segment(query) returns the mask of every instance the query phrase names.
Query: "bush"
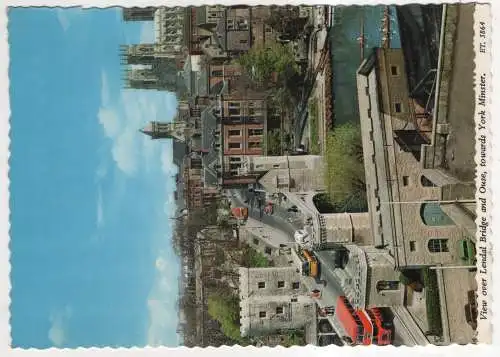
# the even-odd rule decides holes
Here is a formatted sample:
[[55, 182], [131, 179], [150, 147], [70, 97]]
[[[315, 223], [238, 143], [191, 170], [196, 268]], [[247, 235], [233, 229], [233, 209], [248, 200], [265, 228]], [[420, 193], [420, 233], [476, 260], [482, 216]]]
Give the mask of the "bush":
[[358, 200], [361, 204], [366, 205], [366, 192], [361, 133], [359, 126], [349, 123], [338, 126], [327, 138], [327, 141], [325, 146], [326, 174], [325, 180], [327, 192], [334, 204], [348, 203], [350, 199]]
[[228, 337], [237, 342], [242, 340], [240, 332], [239, 318], [239, 301], [237, 297], [230, 294], [215, 293], [208, 296], [208, 312], [211, 317], [220, 323], [222, 332]]
[[436, 271], [428, 268], [424, 268], [422, 272], [423, 276], [423, 282], [425, 287], [426, 301], [427, 319], [429, 330], [432, 334], [436, 335], [441, 336], [443, 332], [442, 323], [440, 304], [439, 291]]

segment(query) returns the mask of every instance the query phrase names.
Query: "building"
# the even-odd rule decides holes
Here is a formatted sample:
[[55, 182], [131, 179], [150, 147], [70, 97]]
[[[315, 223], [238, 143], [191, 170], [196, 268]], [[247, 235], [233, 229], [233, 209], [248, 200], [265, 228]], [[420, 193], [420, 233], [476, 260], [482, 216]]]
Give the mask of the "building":
[[185, 11], [183, 7], [159, 7], [154, 14], [155, 43], [169, 46], [177, 52], [181, 52], [185, 42], [184, 33]]
[[316, 313], [315, 305], [301, 280], [301, 275], [295, 267], [274, 267], [272, 268], [239, 268], [240, 310], [240, 331], [242, 336], [259, 336], [279, 331], [298, 329], [304, 328], [314, 317]]
[[185, 142], [187, 137], [191, 132], [189, 124], [185, 122], [173, 122], [169, 123], [165, 122], [152, 121], [139, 131], [149, 136], [154, 140], [159, 139], [173, 139], [181, 142]]
[[362, 247], [352, 244], [347, 244], [343, 246], [348, 252], [348, 260], [346, 265], [342, 268], [338, 268], [334, 269], [334, 276], [339, 283], [345, 295], [354, 307], [358, 308], [375, 307], [389, 307], [403, 304], [405, 288], [399, 281], [399, 272], [394, 269], [394, 259], [385, 251], [381, 249], [377, 249], [372, 246]]
[[260, 172], [264, 174], [260, 177], [259, 182], [268, 192], [319, 192], [325, 190], [324, 177], [324, 161], [321, 156], [313, 155], [299, 155], [295, 156], [257, 156], [246, 159], [243, 169], [252, 172]]
[[[366, 179], [368, 203], [373, 229], [375, 245], [387, 246], [390, 253], [394, 258], [396, 267], [414, 267], [438, 264], [449, 265], [464, 264], [459, 257], [459, 244], [464, 239], [475, 239], [463, 225], [458, 225], [444, 211], [465, 211], [467, 207], [455, 201], [474, 202], [475, 192], [474, 182], [463, 182], [449, 175], [441, 169], [429, 166], [427, 158], [435, 136], [445, 133], [446, 127], [435, 125], [426, 113], [419, 113], [418, 107], [409, 95], [403, 51], [399, 49], [376, 49], [362, 64], [357, 73], [358, 94]], [[474, 215], [473, 211], [469, 213], [469, 217]]]
[[222, 50], [228, 52], [231, 56], [240, 54], [248, 51], [251, 47], [252, 36], [250, 22], [250, 7], [230, 7], [225, 10], [224, 16], [219, 19], [215, 28], [216, 39], [217, 39]]
[[157, 8], [155, 7], [146, 7], [142, 8], [138, 7], [133, 7], [131, 8], [124, 8], [122, 13], [124, 22], [125, 21], [153, 21], [154, 19], [154, 15]]

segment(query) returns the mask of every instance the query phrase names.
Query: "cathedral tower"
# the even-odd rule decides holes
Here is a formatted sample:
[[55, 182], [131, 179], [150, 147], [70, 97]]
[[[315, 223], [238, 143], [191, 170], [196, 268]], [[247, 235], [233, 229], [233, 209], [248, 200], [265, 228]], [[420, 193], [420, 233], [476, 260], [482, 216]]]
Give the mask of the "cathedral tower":
[[177, 122], [167, 123], [161, 122], [153, 121], [149, 123], [141, 130], [139, 130], [143, 133], [150, 136], [153, 139], [173, 139], [180, 142], [185, 142], [188, 128], [186, 122]]

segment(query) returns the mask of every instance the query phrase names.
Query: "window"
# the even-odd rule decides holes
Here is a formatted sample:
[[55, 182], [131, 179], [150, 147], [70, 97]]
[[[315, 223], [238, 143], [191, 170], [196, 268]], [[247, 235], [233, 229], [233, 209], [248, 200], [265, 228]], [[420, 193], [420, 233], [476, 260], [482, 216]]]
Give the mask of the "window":
[[283, 312], [284, 310], [282, 306], [278, 306], [280, 307], [276, 307], [276, 314], [283, 314]]
[[265, 282], [258, 282], [258, 288], [260, 289], [264, 289], [266, 285]]
[[391, 74], [394, 76], [398, 76], [399, 74], [399, 67], [394, 65], [392, 65], [391, 68]]
[[409, 182], [409, 177], [407, 176], [403, 176], [403, 186], [408, 186]]
[[416, 251], [416, 241], [411, 241], [409, 242], [410, 250], [411, 251]]
[[228, 131], [228, 135], [231, 136], [241, 136], [241, 130], [237, 129], [232, 129]]
[[240, 102], [229, 102], [229, 103], [228, 107], [231, 108], [240, 108]]
[[273, 164], [273, 168], [280, 168], [280, 164]]
[[266, 312], [264, 311], [260, 311], [259, 314], [260, 319], [261, 318], [265, 318], [266, 316]]
[[436, 187], [436, 185], [424, 175], [422, 175], [421, 178], [421, 185], [424, 187]]
[[248, 129], [248, 135], [251, 136], [259, 136], [263, 135], [263, 129], [259, 128], [255, 129]]
[[423, 223], [427, 226], [445, 226], [454, 225], [454, 221], [447, 215], [442, 210], [438, 202], [429, 202], [421, 205], [420, 211], [420, 215]]
[[448, 244], [447, 246], [448, 239], [445, 239], [439, 238], [437, 239], [430, 239], [428, 242], [428, 246], [429, 252], [434, 253], [448, 252]]
[[296, 290], [300, 288], [300, 282], [294, 282], [292, 283], [292, 287], [295, 291]]
[[257, 238], [253, 238], [253, 242], [256, 246], [257, 245], [259, 244], [259, 240]]
[[291, 300], [291, 302], [296, 302], [299, 300], [295, 297], [292, 297]]
[[233, 143], [229, 143], [229, 149], [240, 149], [241, 147], [241, 143], [237, 142], [236, 143], [232, 142]]
[[229, 112], [229, 116], [240, 116], [241, 112], [240, 114], [240, 109], [238, 108], [230, 107], [228, 111]]
[[271, 255], [272, 253], [272, 249], [270, 247], [266, 247], [265, 250], [265, 254]]
[[278, 281], [277, 286], [278, 284], [278, 288], [284, 288], [285, 286], [285, 282], [283, 281]]
[[[249, 41], [245, 39], [241, 39], [243, 40], [240, 40], [240, 44], [247, 44], [248, 42]], [[242, 29], [244, 29], [243, 27]]]
[[223, 75], [223, 71], [221, 70], [214, 70], [213, 72], [212, 70], [211, 76], [214, 77], [222, 77]]
[[248, 148], [251, 149], [255, 149], [260, 147], [260, 142], [249, 142], [248, 144]]
[[401, 103], [397, 102], [395, 103], [394, 104], [395, 111], [396, 113], [400, 113], [402, 112], [402, 108]]

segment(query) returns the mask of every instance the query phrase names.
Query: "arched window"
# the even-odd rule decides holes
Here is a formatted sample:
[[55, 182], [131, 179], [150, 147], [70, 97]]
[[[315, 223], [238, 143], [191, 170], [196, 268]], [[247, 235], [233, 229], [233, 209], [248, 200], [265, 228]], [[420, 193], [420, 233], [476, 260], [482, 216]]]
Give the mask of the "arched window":
[[420, 214], [422, 220], [425, 225], [430, 226], [444, 226], [453, 225], [454, 223], [442, 210], [438, 202], [429, 202], [421, 205]]
[[420, 179], [422, 187], [436, 187], [436, 185], [424, 175], [422, 175]]
[[436, 239], [430, 239], [428, 242], [428, 248], [429, 252], [434, 253], [448, 252], [448, 239], [438, 238], [434, 238]]

